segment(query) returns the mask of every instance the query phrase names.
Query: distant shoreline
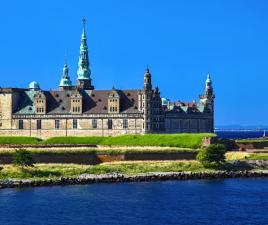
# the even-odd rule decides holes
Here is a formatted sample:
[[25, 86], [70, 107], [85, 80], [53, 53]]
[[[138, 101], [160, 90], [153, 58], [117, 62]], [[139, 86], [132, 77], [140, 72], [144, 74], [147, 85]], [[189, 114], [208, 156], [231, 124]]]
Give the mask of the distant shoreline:
[[32, 187], [47, 186], [72, 185], [100, 183], [110, 183], [133, 182], [144, 182], [159, 181], [182, 180], [209, 179], [214, 179], [237, 178], [268, 178], [268, 170], [260, 170], [258, 171], [228, 171], [206, 172], [157, 172], [147, 173], [135, 175], [126, 175], [119, 173], [101, 174], [97, 175], [89, 174], [83, 174], [77, 177], [73, 178], [62, 177], [58, 179], [52, 179], [36, 180], [24, 179], [18, 180], [14, 179], [0, 180], [0, 189], [9, 188], [17, 188]]

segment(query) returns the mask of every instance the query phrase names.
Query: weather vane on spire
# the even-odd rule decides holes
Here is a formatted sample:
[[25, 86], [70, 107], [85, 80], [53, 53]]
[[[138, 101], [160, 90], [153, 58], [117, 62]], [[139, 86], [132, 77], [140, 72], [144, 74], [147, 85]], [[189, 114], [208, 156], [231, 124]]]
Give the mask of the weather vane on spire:
[[67, 64], [67, 54], [65, 52], [64, 57], [64, 64]]
[[82, 20], [83, 26], [85, 26], [86, 22], [86, 18], [84, 16]]

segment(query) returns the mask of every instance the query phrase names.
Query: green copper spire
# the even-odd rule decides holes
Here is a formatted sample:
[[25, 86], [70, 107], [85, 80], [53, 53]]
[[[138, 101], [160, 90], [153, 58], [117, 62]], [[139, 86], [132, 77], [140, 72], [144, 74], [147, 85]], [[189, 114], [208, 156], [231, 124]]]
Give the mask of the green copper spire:
[[212, 83], [210, 73], [208, 73], [206, 81], [206, 83]]
[[84, 17], [83, 20], [83, 29], [82, 33], [80, 49], [80, 53], [78, 67], [77, 76], [78, 74], [78, 80], [91, 80], [90, 78], [91, 72], [89, 66], [88, 52], [87, 41], [86, 33], [85, 28], [86, 21]]
[[65, 62], [63, 69], [62, 77], [60, 82], [59, 87], [71, 87], [72, 85], [72, 83], [69, 76], [69, 71], [67, 63]]
[[212, 83], [211, 76], [209, 73], [207, 76], [206, 82], [205, 95], [208, 96], [213, 96], [214, 95], [213, 92], [213, 88]]

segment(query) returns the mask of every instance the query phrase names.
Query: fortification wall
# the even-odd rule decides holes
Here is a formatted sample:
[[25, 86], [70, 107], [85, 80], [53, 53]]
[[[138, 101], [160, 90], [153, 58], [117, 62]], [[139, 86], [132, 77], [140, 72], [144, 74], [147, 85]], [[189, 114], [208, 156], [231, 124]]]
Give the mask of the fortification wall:
[[[177, 153], [140, 153], [118, 154], [100, 154], [90, 153], [84, 154], [86, 153], [64, 154], [43, 154], [33, 155], [33, 159], [35, 163], [67, 163], [84, 164], [88, 164], [93, 165], [105, 162], [124, 161], [141, 160], [139, 161], [146, 160], [194, 160], [196, 156], [196, 152], [181, 152]], [[12, 155], [1, 155], [0, 160], [2, 164], [8, 164], [12, 163]]]

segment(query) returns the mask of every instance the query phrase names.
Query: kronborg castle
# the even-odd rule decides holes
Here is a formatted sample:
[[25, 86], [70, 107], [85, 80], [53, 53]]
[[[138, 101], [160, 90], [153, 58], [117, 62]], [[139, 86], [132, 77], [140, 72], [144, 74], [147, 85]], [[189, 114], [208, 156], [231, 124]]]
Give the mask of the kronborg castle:
[[83, 26], [77, 74], [77, 84], [73, 86], [69, 76], [67, 63], [64, 65], [61, 79], [59, 85], [59, 89], [51, 91], [42, 90], [37, 82], [30, 82], [28, 89], [22, 88], [0, 88], [0, 135], [12, 135], [46, 137], [53, 136], [102, 136], [126, 134], [163, 133], [191, 133], [214, 132], [214, 96], [212, 84], [210, 76], [207, 77], [204, 94], [199, 96], [199, 101], [190, 103], [178, 101], [173, 102], [161, 97], [159, 87], [152, 87], [152, 77], [148, 68], [146, 70], [143, 79], [143, 88], [139, 89], [120, 90], [113, 88], [110, 90], [96, 90], [92, 84], [91, 73], [89, 62], [87, 40], [85, 29], [85, 21], [83, 21]]

